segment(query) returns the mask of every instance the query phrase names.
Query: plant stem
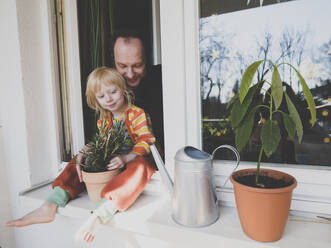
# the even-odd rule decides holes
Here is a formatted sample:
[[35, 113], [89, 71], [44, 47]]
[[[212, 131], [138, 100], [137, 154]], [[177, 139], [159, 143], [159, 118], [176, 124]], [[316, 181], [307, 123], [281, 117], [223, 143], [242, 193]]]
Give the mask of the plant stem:
[[273, 114], [272, 109], [272, 97], [270, 94], [270, 110], [269, 108], [270, 112], [270, 120], [272, 120], [272, 112]]
[[268, 109], [269, 111], [270, 107], [266, 105], [257, 105], [257, 107], [263, 107]]
[[263, 146], [262, 144], [260, 151], [258, 159], [257, 169], [256, 172], [256, 176], [255, 181], [256, 185], [261, 187], [264, 188], [264, 184], [259, 183], [260, 167], [261, 160], [263, 152]]
[[279, 112], [280, 113], [286, 114], [288, 113], [284, 113], [286, 112], [279, 110], [274, 111], [272, 112], [275, 113]]

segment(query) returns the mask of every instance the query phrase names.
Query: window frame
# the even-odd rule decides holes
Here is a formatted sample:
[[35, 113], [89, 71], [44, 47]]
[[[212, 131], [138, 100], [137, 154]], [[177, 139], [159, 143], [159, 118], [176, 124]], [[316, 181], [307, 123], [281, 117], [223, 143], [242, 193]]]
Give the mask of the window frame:
[[[174, 159], [175, 154], [178, 149], [183, 146], [188, 145], [194, 146], [198, 148], [202, 148], [201, 127], [201, 114], [199, 50], [199, 0], [160, 0], [162, 62], [164, 107], [165, 135], [166, 163], [171, 175], [173, 175]], [[298, 180], [298, 186], [294, 191], [291, 209], [295, 210], [331, 214], [331, 167], [319, 166], [309, 166], [305, 165], [295, 166], [291, 165], [281, 166], [278, 164], [262, 163], [262, 168], [271, 168], [283, 171], [292, 175]], [[234, 205], [233, 188], [229, 181], [223, 188], [222, 186], [230, 175], [234, 167], [233, 163], [226, 161], [215, 161], [214, 165], [216, 184], [220, 198], [225, 205]], [[238, 169], [255, 167], [255, 164], [251, 162], [241, 162]], [[176, 35], [173, 35], [173, 30], [176, 30]], [[176, 99], [175, 103], [172, 99]]]
[[[165, 156], [166, 166], [172, 178], [174, 173], [174, 157], [178, 149], [186, 145], [190, 145], [201, 149], [202, 145], [201, 128], [200, 72], [199, 45], [199, 0], [160, 0], [160, 21], [163, 92], [165, 140]], [[291, 165], [283, 166], [276, 164], [261, 164], [265, 168], [272, 168], [286, 172], [294, 176], [298, 181], [298, 186], [294, 191], [291, 209], [303, 211], [331, 214], [331, 167], [301, 165], [300, 167]], [[73, 150], [76, 154], [84, 144], [82, 106], [80, 79], [77, 15], [76, 1], [65, 0], [68, 65], [68, 74], [73, 144]], [[215, 161], [214, 166], [216, 187], [222, 204], [234, 206], [234, 201], [232, 184], [228, 182], [222, 187], [224, 183], [233, 170], [233, 163], [226, 161]], [[255, 167], [253, 162], [241, 162], [238, 169], [250, 167]], [[173, 34], [176, 29], [176, 35]]]
[[78, 23], [77, 6], [76, 1], [64, 0], [65, 29], [66, 39], [67, 68], [67, 78], [69, 89], [69, 100], [70, 118], [72, 134], [72, 148], [73, 154], [77, 154], [81, 148], [85, 145], [84, 132], [84, 125], [82, 101], [80, 68], [79, 49]]
[[[62, 132], [61, 125], [61, 108], [59, 91], [58, 57], [57, 52], [55, 6], [52, 1], [43, 1], [34, 4], [40, 8], [31, 8], [28, 13], [40, 14], [47, 22], [43, 22], [42, 29], [38, 38], [42, 42], [44, 47], [32, 47], [37, 51], [45, 58], [44, 70], [45, 78], [51, 83], [47, 83], [48, 104], [35, 104], [34, 108], [25, 106], [26, 115], [32, 115], [34, 110], [42, 111], [40, 106], [47, 105], [49, 110], [45, 114], [45, 118], [41, 121], [45, 126], [49, 126], [49, 132], [47, 136], [39, 135], [40, 139], [30, 134], [35, 131], [32, 130], [34, 119], [26, 121], [31, 127], [27, 129], [27, 139], [30, 146], [35, 144], [40, 145], [40, 140], [46, 140], [49, 144], [45, 150], [47, 154], [41, 153], [36, 149], [29, 151], [28, 155], [37, 161], [35, 162], [29, 161], [28, 172], [26, 178], [28, 182], [18, 191], [19, 195], [23, 195], [30, 191], [48, 184], [53, 181], [58, 174], [65, 168], [67, 162], [62, 160], [61, 147], [63, 142], [61, 139]], [[70, 126], [72, 129], [71, 146], [71, 150], [75, 155], [85, 144], [84, 137], [82, 104], [80, 78], [80, 62], [79, 57], [77, 15], [76, 1], [62, 0], [63, 5], [64, 25], [64, 32], [66, 61], [68, 96], [68, 102], [70, 121]], [[28, 40], [30, 33], [27, 32], [20, 36], [22, 40]], [[31, 53], [25, 56], [29, 59], [33, 59]], [[51, 161], [48, 167], [43, 166], [47, 161]], [[26, 95], [27, 90], [23, 89]], [[45, 168], [42, 171], [39, 167]]]

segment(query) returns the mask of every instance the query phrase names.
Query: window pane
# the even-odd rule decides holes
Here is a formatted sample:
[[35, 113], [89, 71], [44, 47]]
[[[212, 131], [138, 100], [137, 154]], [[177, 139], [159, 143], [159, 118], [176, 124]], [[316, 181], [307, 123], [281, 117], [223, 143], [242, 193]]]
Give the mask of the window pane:
[[113, 67], [113, 59], [112, 42], [113, 36], [118, 30], [129, 29], [136, 29], [143, 32], [142, 36], [144, 40], [148, 60], [152, 57], [148, 52], [152, 50], [151, 37], [152, 24], [151, 20], [152, 10], [152, 0], [123, 0], [119, 1], [115, 0], [77, 0], [79, 35], [80, 58], [81, 72], [81, 80], [83, 105], [84, 121], [85, 140], [89, 141], [94, 134], [96, 129], [96, 116], [95, 112], [87, 106], [85, 95], [87, 76], [96, 68], [102, 66], [108, 66]]
[[[294, 70], [287, 66], [280, 66], [279, 71], [284, 84], [292, 86], [294, 91], [287, 91], [291, 98], [295, 103], [301, 116], [304, 132], [302, 143], [300, 144], [295, 140], [289, 138], [284, 128], [280, 128], [283, 135], [276, 152], [269, 158], [264, 157], [263, 161], [276, 163], [322, 165], [331, 165], [331, 117], [331, 30], [329, 26], [329, 11], [331, 7], [331, 2], [327, 0], [278, 1], [264, 0], [263, 7], [258, 7], [260, 1], [254, 0], [247, 6], [247, 1], [239, 0], [201, 0], [200, 37], [200, 68], [202, 107], [203, 149], [208, 152], [212, 152], [214, 148], [222, 144], [228, 144], [235, 145], [235, 138], [229, 122], [229, 112], [227, 106], [231, 98], [239, 92], [240, 81], [246, 67], [253, 62], [262, 59], [269, 59], [277, 63], [289, 63], [298, 68], [305, 79], [313, 95], [317, 109], [317, 120], [315, 126], [311, 128], [310, 117], [306, 102], [302, 99], [302, 88]], [[257, 161], [258, 152], [261, 145], [260, 138], [260, 127], [254, 126], [252, 135], [248, 143], [241, 153], [242, 161]], [[253, 82], [263, 79], [271, 81], [266, 73], [271, 69], [268, 64], [260, 66]], [[223, 153], [219, 158], [224, 159], [233, 159], [230, 152], [228, 157]]]
[[69, 107], [68, 85], [67, 74], [66, 75], [67, 68], [65, 30], [65, 25], [63, 11], [64, 7], [63, 0], [53, 0], [55, 13], [54, 17], [56, 21], [56, 28], [55, 26], [56, 34], [57, 63], [58, 74], [56, 76], [58, 83], [57, 91], [58, 101], [59, 106], [58, 107], [60, 115], [59, 126], [59, 133], [61, 156], [62, 161], [69, 161], [72, 157], [72, 140], [70, 124]]

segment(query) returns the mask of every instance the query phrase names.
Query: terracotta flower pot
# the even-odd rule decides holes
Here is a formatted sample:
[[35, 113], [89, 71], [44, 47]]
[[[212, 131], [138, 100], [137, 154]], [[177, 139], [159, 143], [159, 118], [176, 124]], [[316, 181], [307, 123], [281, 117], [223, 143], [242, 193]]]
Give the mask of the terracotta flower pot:
[[95, 204], [99, 202], [101, 198], [100, 195], [101, 191], [107, 183], [115, 177], [120, 171], [120, 169], [116, 169], [114, 170], [103, 172], [86, 172], [82, 171], [82, 175], [84, 183], [85, 183], [90, 200]]
[[263, 242], [271, 242], [279, 240], [281, 237], [285, 228], [289, 212], [292, 196], [292, 190], [296, 187], [297, 183], [296, 179], [290, 175], [279, 171], [264, 169], [260, 169], [260, 175], [264, 175], [269, 177], [273, 177], [279, 179], [283, 179], [287, 182], [293, 182], [288, 186], [281, 188], [265, 189], [267, 188], [256, 188], [237, 183], [236, 178], [245, 175], [255, 175], [256, 169], [246, 169], [237, 171], [232, 174], [230, 179], [233, 184], [236, 203], [238, 213], [243, 231], [252, 239]]

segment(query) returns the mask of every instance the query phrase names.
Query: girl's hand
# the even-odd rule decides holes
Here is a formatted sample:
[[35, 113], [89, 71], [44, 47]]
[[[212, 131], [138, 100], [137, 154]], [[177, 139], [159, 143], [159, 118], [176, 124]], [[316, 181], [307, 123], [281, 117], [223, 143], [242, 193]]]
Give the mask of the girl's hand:
[[125, 163], [124, 159], [120, 156], [117, 156], [112, 159], [111, 159], [109, 164], [107, 165], [107, 169], [109, 170], [118, 169], [124, 167]]
[[81, 166], [76, 164], [76, 169], [79, 179], [80, 182], [83, 182], [82, 175]]
[[134, 159], [137, 155], [133, 153], [130, 153], [125, 155], [119, 156], [117, 156], [111, 160], [109, 164], [107, 165], [107, 169], [110, 170], [111, 170], [124, 167], [124, 165]]
[[[76, 157], [76, 169], [79, 179], [80, 182], [83, 182], [82, 175], [81, 165], [84, 155], [82, 152], [79, 152]], [[83, 146], [85, 147], [81, 150], [83, 151], [86, 151], [88, 149], [87, 146]]]
[[76, 169], [79, 179], [80, 182], [83, 182], [82, 176], [81, 165], [80, 165], [82, 161], [83, 157], [83, 154], [79, 152], [77, 156], [76, 157]]

